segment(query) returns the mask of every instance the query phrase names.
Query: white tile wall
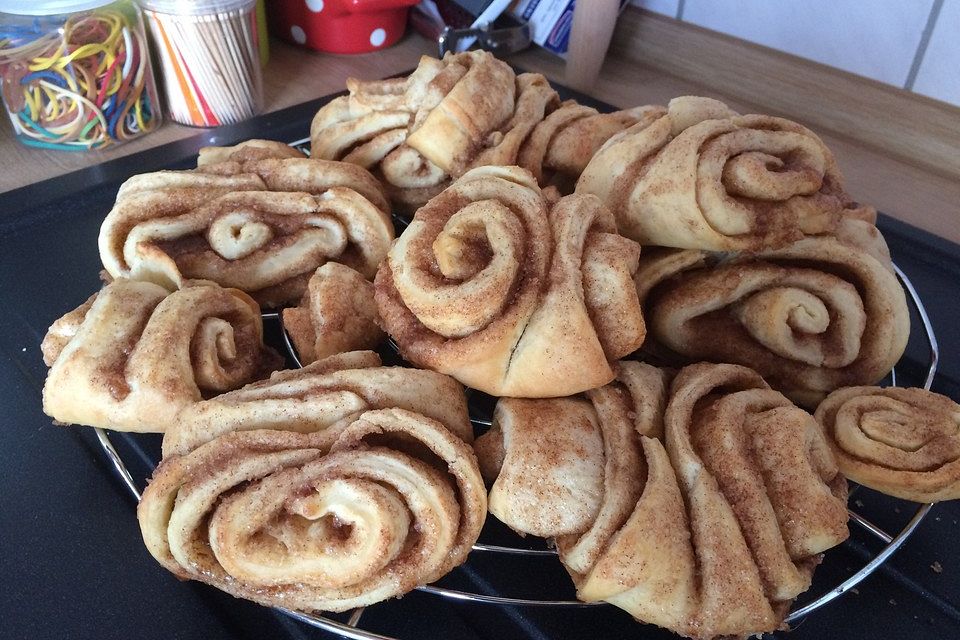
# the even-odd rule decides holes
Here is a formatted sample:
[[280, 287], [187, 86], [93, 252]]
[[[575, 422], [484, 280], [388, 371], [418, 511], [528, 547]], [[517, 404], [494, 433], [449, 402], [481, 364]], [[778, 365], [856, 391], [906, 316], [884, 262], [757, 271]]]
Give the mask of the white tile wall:
[[632, 5], [671, 17], [676, 17], [679, 6], [679, 0], [631, 0]]
[[960, 0], [945, 0], [938, 17], [913, 86], [913, 90], [937, 99], [960, 105]]
[[898, 86], [904, 86], [934, 0], [686, 0], [682, 18], [689, 22]]

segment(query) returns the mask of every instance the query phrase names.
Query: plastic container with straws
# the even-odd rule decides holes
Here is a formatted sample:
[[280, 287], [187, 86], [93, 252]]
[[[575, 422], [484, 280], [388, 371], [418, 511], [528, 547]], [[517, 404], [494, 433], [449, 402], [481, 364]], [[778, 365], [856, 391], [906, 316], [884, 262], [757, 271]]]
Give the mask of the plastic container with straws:
[[87, 0], [48, 0], [29, 2], [0, 0], [0, 73], [3, 101], [19, 140], [29, 145], [45, 148], [76, 150], [100, 149], [130, 140], [157, 128], [161, 118], [141, 15], [133, 1]]
[[262, 82], [259, 55], [259, 38], [254, 0], [140, 0], [160, 63], [169, 115], [174, 120], [184, 124], [207, 127], [238, 122], [257, 114], [262, 108]]

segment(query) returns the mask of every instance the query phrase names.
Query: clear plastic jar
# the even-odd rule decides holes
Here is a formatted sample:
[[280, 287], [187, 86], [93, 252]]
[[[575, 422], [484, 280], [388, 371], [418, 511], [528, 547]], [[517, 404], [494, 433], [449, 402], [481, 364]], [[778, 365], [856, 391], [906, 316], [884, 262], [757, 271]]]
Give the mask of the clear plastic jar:
[[0, 0], [0, 68], [3, 102], [20, 141], [26, 144], [44, 148], [76, 150], [100, 149], [131, 140], [157, 128], [162, 121], [142, 18], [137, 5], [131, 0], [40, 0], [31, 2]]
[[182, 124], [205, 127], [236, 123], [256, 115], [262, 109], [262, 85], [256, 0], [140, 0], [162, 72], [168, 117]]

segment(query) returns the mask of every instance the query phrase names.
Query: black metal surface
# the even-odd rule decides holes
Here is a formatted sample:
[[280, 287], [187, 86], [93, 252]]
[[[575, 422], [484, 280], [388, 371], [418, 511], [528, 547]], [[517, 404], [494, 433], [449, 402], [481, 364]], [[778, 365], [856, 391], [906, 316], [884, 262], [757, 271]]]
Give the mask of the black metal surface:
[[[38, 346], [50, 322], [86, 299], [99, 286], [96, 236], [120, 183], [134, 173], [192, 165], [198, 148], [210, 143], [229, 144], [252, 136], [291, 141], [307, 136], [310, 119], [323, 101], [316, 101], [207, 134], [0, 195], [0, 357], [5, 423], [0, 429], [0, 576], [5, 588], [0, 603], [0, 638], [192, 639], [323, 638], [330, 636], [200, 584], [179, 582], [155, 563], [143, 547], [129, 496], [108, 467], [90, 429], [57, 427], [40, 411], [40, 394], [45, 372]], [[903, 637], [960, 638], [959, 503], [939, 504], [892, 560], [856, 590], [804, 620], [789, 637], [798, 639]], [[673, 636], [649, 626], [638, 625], [614, 607], [572, 610], [517, 609], [446, 602], [427, 594], [416, 593], [368, 608], [361, 626], [403, 638], [530, 639], [669, 638]], [[880, 221], [895, 259], [920, 290], [940, 339], [943, 361], [935, 389], [960, 398], [960, 329], [954, 319], [959, 311], [960, 247], [885, 217]], [[555, 594], [573, 597], [568, 578], [551, 558], [512, 558], [474, 554], [470, 570], [457, 570], [440, 583], [451, 588], [502, 590], [513, 596]], [[835, 584], [855, 570], [879, 545], [852, 542], [832, 551], [817, 575], [817, 584]], [[864, 503], [860, 510], [889, 531], [897, 531], [914, 509], [862, 489], [853, 499]], [[159, 437], [118, 436], [114, 439], [136, 478], [144, 478], [159, 449]], [[924, 345], [911, 342], [900, 372], [916, 385], [925, 358]], [[491, 522], [488, 541], [500, 536]]]

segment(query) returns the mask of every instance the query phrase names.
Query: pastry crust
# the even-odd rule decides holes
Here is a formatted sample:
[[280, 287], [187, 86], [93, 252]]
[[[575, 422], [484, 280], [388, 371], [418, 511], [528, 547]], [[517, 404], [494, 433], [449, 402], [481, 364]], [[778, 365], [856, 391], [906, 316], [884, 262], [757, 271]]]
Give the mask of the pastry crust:
[[230, 432], [264, 429], [278, 429], [305, 432], [325, 431], [357, 412], [385, 408], [399, 408], [419, 413], [442, 423], [461, 440], [472, 442], [473, 437], [462, 386], [453, 379], [435, 372], [398, 367], [384, 367], [376, 353], [369, 351], [355, 351], [328, 357], [302, 368], [274, 373], [270, 378], [199, 403], [185, 410], [164, 436], [163, 456], [186, 454], [204, 443]]
[[205, 279], [246, 291], [263, 306], [277, 306], [300, 298], [313, 271], [330, 260], [339, 261], [371, 278], [394, 237], [386, 198], [375, 178], [357, 165], [295, 157], [277, 150], [279, 143], [250, 141], [233, 148], [207, 148], [198, 169], [191, 171], [165, 171], [134, 176], [120, 187], [115, 205], [100, 229], [99, 244], [101, 259], [110, 277], [124, 277], [156, 283], [173, 290], [187, 279]]
[[639, 305], [629, 284], [640, 251], [636, 244], [616, 234], [612, 217], [593, 196], [568, 196], [550, 208], [530, 174], [517, 167], [482, 167], [472, 170], [420, 210], [393, 247], [376, 277], [376, 298], [382, 322], [408, 361], [452, 375], [467, 385], [498, 396], [553, 397], [568, 395], [604, 384], [614, 377], [608, 362], [632, 352], [642, 341], [645, 331]]
[[555, 538], [559, 555], [577, 587], [578, 598], [587, 601], [608, 601], [641, 620], [692, 638], [741, 637], [779, 629], [793, 599], [808, 588], [821, 553], [847, 538], [846, 484], [814, 418], [768, 387], [755, 371], [734, 365], [697, 364], [683, 369], [676, 376], [643, 363], [620, 362], [616, 382], [587, 393], [587, 399], [499, 400], [493, 429], [477, 440], [477, 450], [487, 474], [496, 477], [489, 499], [491, 512], [519, 531]]
[[497, 166], [519, 165], [531, 171], [542, 186], [554, 185], [567, 194], [595, 152], [611, 137], [628, 127], [666, 111], [661, 107], [642, 107], [605, 114], [570, 101], [562, 103], [544, 75], [529, 73], [515, 74], [508, 66], [482, 50], [447, 55], [441, 60], [424, 57], [415, 71], [406, 78], [367, 82], [348, 79], [349, 95], [334, 99], [318, 112], [311, 125], [312, 157], [357, 163], [382, 179], [393, 204], [403, 213], [412, 213], [471, 168], [490, 165]]
[[642, 256], [635, 280], [650, 331], [645, 349], [661, 358], [678, 362], [697, 360], [738, 363], [756, 368], [770, 384], [806, 406], [813, 407], [828, 393], [843, 385], [876, 383], [887, 374], [903, 353], [909, 333], [909, 314], [903, 289], [895, 277], [884, 240], [872, 224], [856, 219], [843, 219], [835, 235], [808, 237], [780, 249], [769, 249], [746, 255], [713, 254], [695, 250], [649, 250]]
[[172, 294], [155, 284], [117, 279], [86, 302], [54, 323], [41, 346], [49, 369], [43, 392], [44, 412], [62, 423], [87, 425], [121, 431], [164, 432], [174, 423], [180, 412], [208, 395], [230, 390], [263, 377], [281, 365], [280, 356], [263, 344], [260, 310], [256, 303], [242, 292], [208, 283], [191, 283]]
[[892, 496], [924, 503], [960, 499], [960, 406], [948, 397], [921, 389], [911, 388], [883, 388], [862, 386], [840, 389], [832, 393], [820, 404], [815, 414], [838, 460], [841, 472], [851, 480]]
[[715, 251], [748, 251], [780, 247], [808, 236], [833, 232], [842, 217], [875, 218], [875, 210], [852, 201], [843, 188], [843, 180], [832, 154], [815, 133], [792, 121], [769, 116], [736, 114], [717, 100], [687, 96], [671, 100], [665, 114], [655, 119], [647, 118], [608, 141], [592, 159], [577, 182], [577, 192], [597, 194], [614, 211], [620, 232], [642, 244]]
[[339, 263], [329, 262], [318, 269], [311, 278], [299, 306], [283, 309], [282, 314], [284, 326], [295, 347], [301, 364], [305, 365], [338, 353], [375, 348], [385, 336], [377, 323], [377, 312], [373, 284], [357, 272]]
[[438, 421], [400, 408], [353, 412], [335, 428], [309, 433], [296, 433], [298, 427], [280, 419], [271, 428], [224, 433], [186, 455], [166, 456], [146, 488], [137, 512], [146, 547], [159, 563], [179, 577], [205, 582], [233, 595], [267, 605], [306, 611], [343, 611], [395, 597], [440, 578], [465, 560], [483, 525], [486, 508], [484, 490], [477, 463], [470, 447]]

